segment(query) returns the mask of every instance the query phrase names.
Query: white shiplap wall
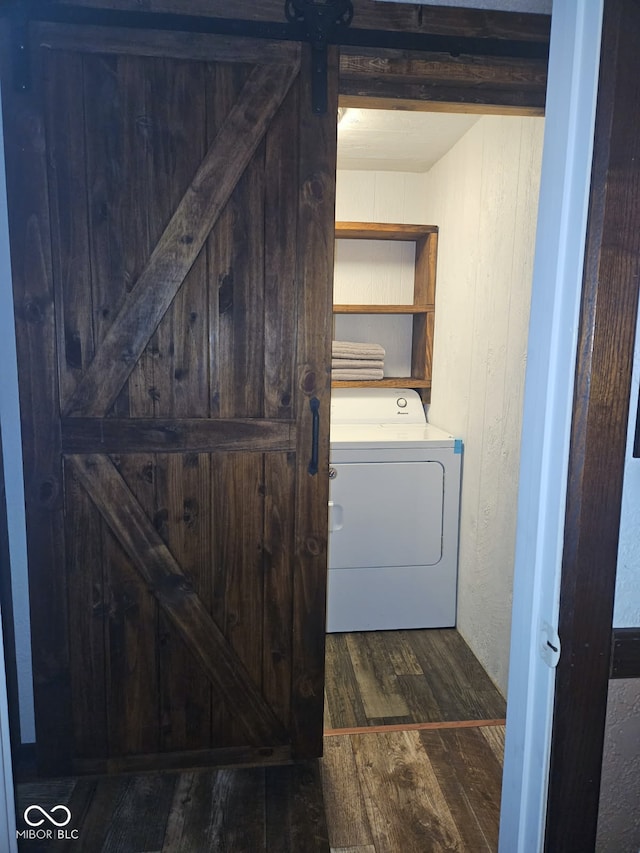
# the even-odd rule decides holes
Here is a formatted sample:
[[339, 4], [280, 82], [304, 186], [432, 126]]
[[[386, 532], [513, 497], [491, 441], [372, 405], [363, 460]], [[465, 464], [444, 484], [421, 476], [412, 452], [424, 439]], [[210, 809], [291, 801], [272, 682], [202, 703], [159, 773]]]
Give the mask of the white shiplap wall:
[[[369, 303], [396, 304], [411, 303], [413, 298], [415, 247], [413, 243], [382, 241], [338, 240], [336, 246], [336, 257], [334, 283], [334, 303], [363, 304]], [[424, 175], [419, 173], [339, 170], [336, 194], [336, 220], [405, 224], [421, 224]], [[386, 349], [384, 376], [409, 376], [411, 371], [412, 316], [394, 315], [365, 315], [336, 315], [334, 323], [334, 339], [379, 343]]]
[[481, 119], [427, 175], [425, 215], [440, 227], [432, 399], [429, 420], [461, 437], [465, 445], [460, 537], [458, 628], [501, 691], [506, 693], [508, 668], [513, 565], [515, 544], [519, 453], [533, 258], [543, 134], [543, 118], [488, 116]]
[[[465, 444], [460, 536], [459, 629], [499, 688], [506, 693], [507, 680], [520, 435], [533, 254], [542, 145], [543, 119], [491, 116], [483, 117], [427, 174], [357, 171], [338, 171], [337, 220], [433, 224], [440, 227], [438, 262], [433, 386], [429, 420], [462, 438]], [[339, 262], [336, 269], [336, 301], [367, 302], [367, 274], [360, 275], [360, 286]], [[390, 327], [391, 352], [407, 344], [411, 329]], [[396, 302], [406, 301], [399, 286]], [[376, 276], [376, 264], [372, 261], [369, 274]], [[346, 335], [353, 327], [335, 329]], [[395, 301], [389, 293], [379, 301]], [[398, 281], [404, 262], [398, 260]], [[389, 318], [375, 318], [380, 324]]]

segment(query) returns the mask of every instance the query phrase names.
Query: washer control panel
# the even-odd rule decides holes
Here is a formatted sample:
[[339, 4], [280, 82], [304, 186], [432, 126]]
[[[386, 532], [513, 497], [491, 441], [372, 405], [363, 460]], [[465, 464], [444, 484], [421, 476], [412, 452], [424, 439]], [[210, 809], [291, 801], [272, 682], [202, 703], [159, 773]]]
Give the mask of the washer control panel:
[[362, 389], [334, 389], [332, 393], [331, 412], [331, 423], [336, 424], [395, 424], [399, 422], [411, 424], [426, 424], [424, 408], [419, 395], [414, 389], [374, 388]]

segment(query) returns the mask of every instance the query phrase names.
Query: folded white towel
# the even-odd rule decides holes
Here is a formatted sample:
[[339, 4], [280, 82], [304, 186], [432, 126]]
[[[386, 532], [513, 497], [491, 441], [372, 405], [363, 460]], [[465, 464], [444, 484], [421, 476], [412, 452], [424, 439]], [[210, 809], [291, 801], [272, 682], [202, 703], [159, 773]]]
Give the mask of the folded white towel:
[[379, 359], [369, 359], [365, 358], [359, 359], [338, 358], [334, 357], [332, 360], [332, 368], [347, 369], [384, 369], [384, 361]]
[[385, 355], [385, 350], [381, 345], [374, 343], [366, 343], [339, 341], [332, 341], [332, 357], [355, 358], [372, 358], [383, 359]]
[[383, 378], [383, 369], [367, 369], [361, 368], [352, 370], [344, 369], [332, 369], [332, 378], [339, 380], [379, 380]]

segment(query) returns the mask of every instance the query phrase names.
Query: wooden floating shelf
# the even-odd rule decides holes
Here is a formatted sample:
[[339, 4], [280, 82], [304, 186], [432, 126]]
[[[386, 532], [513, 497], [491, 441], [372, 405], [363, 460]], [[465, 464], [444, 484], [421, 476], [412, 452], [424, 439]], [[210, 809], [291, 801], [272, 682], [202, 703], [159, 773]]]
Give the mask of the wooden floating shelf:
[[404, 225], [377, 223], [343, 222], [336, 222], [335, 239], [356, 239], [379, 240], [410, 241], [420, 241], [429, 235], [438, 233], [438, 227], [426, 225]]
[[411, 315], [424, 314], [433, 309], [433, 306], [424, 305], [402, 304], [334, 304], [333, 309], [334, 313], [341, 314], [407, 314]]
[[331, 384], [333, 388], [346, 387], [375, 387], [398, 388], [431, 388], [431, 379], [405, 378], [388, 377], [380, 380], [332, 380]]
[[332, 388], [378, 387], [419, 389], [422, 398], [426, 403], [430, 397], [435, 309], [436, 266], [438, 231], [438, 226], [353, 222], [336, 222], [335, 237], [339, 240], [376, 240], [413, 242], [415, 247], [413, 300], [411, 304], [336, 304], [333, 308], [334, 314], [347, 315], [403, 315], [412, 316], [411, 348], [411, 363], [405, 367], [412, 373], [412, 377], [386, 377], [381, 380], [332, 380]]

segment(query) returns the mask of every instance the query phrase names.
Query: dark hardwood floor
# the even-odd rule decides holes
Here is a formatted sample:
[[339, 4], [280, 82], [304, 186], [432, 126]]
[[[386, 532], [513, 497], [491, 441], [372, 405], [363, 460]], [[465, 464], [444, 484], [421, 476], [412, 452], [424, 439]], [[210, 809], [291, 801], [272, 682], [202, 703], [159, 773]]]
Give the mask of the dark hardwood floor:
[[24, 810], [33, 803], [47, 810], [58, 804], [66, 805], [72, 813], [66, 836], [77, 830], [77, 837], [41, 841], [25, 839], [19, 843], [21, 853], [205, 853], [211, 851], [226, 853], [391, 853], [488, 852], [497, 850], [504, 728], [504, 701], [456, 631], [405, 631], [327, 636], [326, 734], [324, 759], [286, 767], [225, 769], [114, 778], [29, 781], [17, 787], [18, 828], [25, 831]]
[[322, 768], [324, 797], [331, 850], [336, 853], [441, 853], [445, 851], [494, 853], [497, 849], [498, 837], [504, 726], [382, 732], [326, 737]]
[[318, 762], [307, 762], [287, 767], [228, 769], [166, 774], [154, 773], [141, 776], [92, 779], [75, 779], [28, 783], [18, 786], [18, 830], [27, 829], [21, 814], [28, 805], [35, 803], [48, 810], [58, 803], [66, 804], [73, 815], [66, 834], [77, 829], [77, 838], [50, 841], [24, 840], [19, 843], [20, 853], [70, 853], [202, 853], [215, 850], [221, 853], [288, 853], [303, 851], [328, 853], [329, 848]]
[[411, 723], [504, 719], [506, 708], [505, 701], [456, 629], [371, 632], [327, 635], [325, 729], [342, 729], [356, 727]]

